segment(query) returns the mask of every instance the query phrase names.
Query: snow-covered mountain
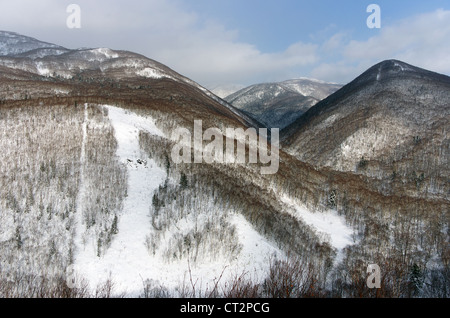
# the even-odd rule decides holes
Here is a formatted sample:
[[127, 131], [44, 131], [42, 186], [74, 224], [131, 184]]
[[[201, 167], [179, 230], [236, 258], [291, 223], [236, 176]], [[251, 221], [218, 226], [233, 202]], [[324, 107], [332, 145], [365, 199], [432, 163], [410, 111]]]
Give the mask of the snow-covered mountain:
[[23, 56], [21, 55], [35, 56], [35, 57], [39, 56], [43, 57], [43, 56], [51, 54], [58, 55], [63, 53], [69, 51], [69, 50], [63, 47], [53, 44], [40, 41], [39, 40], [12, 32], [4, 31], [0, 31], [0, 56]]
[[359, 173], [386, 180], [382, 186], [385, 192], [395, 191], [396, 185], [401, 182], [402, 187], [411, 186], [411, 193], [420, 189], [416, 195], [446, 197], [450, 191], [448, 187], [450, 150], [447, 130], [450, 116], [450, 77], [428, 71], [397, 60], [387, 60], [373, 66], [353, 81], [315, 106], [283, 131], [286, 149], [297, 158], [320, 167], [327, 166], [337, 170]]
[[[15, 33], [2, 31], [0, 35], [0, 39], [7, 39], [2, 45], [4, 55], [0, 60], [0, 65], [16, 71], [10, 72], [9, 76], [16, 76], [19, 71], [28, 72], [51, 79], [60, 78], [74, 80], [75, 78], [90, 81], [119, 81], [125, 79], [137, 79], [141, 78], [158, 80], [163, 79], [173, 80], [181, 84], [186, 84], [200, 91], [220, 105], [218, 111], [225, 112], [244, 124], [253, 127], [259, 127], [261, 124], [232, 106], [205, 88], [188, 78], [183, 76], [162, 64], [138, 54], [126, 51], [118, 51], [107, 48], [101, 48], [69, 50], [56, 45], [43, 42], [24, 36]], [[59, 89], [59, 93], [64, 91]]]
[[[427, 282], [420, 295], [442, 295], [441, 281], [445, 284], [447, 228], [448, 201], [438, 196], [419, 197], [406, 186], [386, 195], [380, 189], [380, 181], [367, 175], [316, 167], [280, 150], [278, 172], [271, 175], [260, 174], [262, 163], [174, 163], [172, 151], [179, 140], [174, 131], [193, 132], [194, 120], [202, 120], [204, 129], [244, 129], [258, 127], [259, 123], [193, 81], [157, 62], [135, 53], [104, 48], [71, 50], [50, 54], [39, 52], [48, 48], [32, 48], [36, 40], [16, 35], [22, 39], [20, 47], [30, 47], [31, 51], [22, 50], [19, 57], [13, 43], [8, 44], [8, 55], [0, 57], [0, 147], [0, 280], [0, 297], [109, 297], [113, 296], [146, 297], [275, 297], [329, 296], [344, 297], [375, 296], [375, 290], [363, 288], [369, 262], [383, 265], [383, 287], [376, 295], [399, 297], [411, 292], [409, 281], [411, 264], [416, 264]], [[435, 91], [433, 96], [437, 101], [444, 98]]]
[[282, 129], [294, 121], [315, 104], [340, 88], [341, 85], [329, 83], [312, 79], [301, 78], [281, 82], [257, 84], [242, 89], [224, 98], [234, 106], [248, 113], [269, 128], [277, 128]]

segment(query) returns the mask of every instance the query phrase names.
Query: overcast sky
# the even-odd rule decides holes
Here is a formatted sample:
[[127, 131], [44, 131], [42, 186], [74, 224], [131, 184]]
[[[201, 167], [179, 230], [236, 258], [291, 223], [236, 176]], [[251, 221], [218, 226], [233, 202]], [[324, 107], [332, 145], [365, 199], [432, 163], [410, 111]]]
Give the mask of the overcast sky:
[[[417, 66], [450, 75], [450, 0], [422, 0], [406, 1], [378, 0], [366, 1], [342, 0], [175, 0], [0, 0], [0, 30], [12, 31], [70, 48], [89, 47], [107, 47], [138, 52], [163, 64], [209, 88], [224, 84], [239, 84], [244, 85], [302, 77], [309, 77], [339, 83], [347, 83], [369, 67], [383, 60], [395, 58]], [[81, 6], [81, 29], [68, 29], [66, 22], [69, 15], [66, 10], [71, 3]], [[381, 9], [381, 28], [368, 29], [366, 21], [370, 14], [365, 11], [370, 3], [378, 4]]]

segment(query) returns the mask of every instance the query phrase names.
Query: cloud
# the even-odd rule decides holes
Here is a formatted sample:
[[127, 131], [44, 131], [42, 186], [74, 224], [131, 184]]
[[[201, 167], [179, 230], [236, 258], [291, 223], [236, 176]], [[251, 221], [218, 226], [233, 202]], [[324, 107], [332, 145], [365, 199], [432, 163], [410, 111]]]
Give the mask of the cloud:
[[339, 55], [336, 62], [319, 64], [311, 71], [311, 75], [327, 80], [335, 81], [341, 79], [345, 82], [349, 81], [374, 64], [386, 59], [398, 59], [417, 66], [441, 73], [450, 74], [450, 61], [449, 57], [450, 47], [450, 11], [439, 9], [435, 11], [418, 15], [404, 19], [393, 24], [382, 27], [378, 35], [373, 36], [364, 41], [349, 40], [343, 41], [344, 36], [337, 34], [324, 43], [324, 47], [332, 47]]
[[[302, 76], [307, 76], [329, 81], [346, 83], [374, 64], [382, 60], [394, 58], [438, 72], [450, 74], [450, 60], [447, 55], [450, 50], [450, 12], [442, 9], [408, 18], [389, 25], [384, 22], [378, 34], [360, 42], [352, 39], [352, 30], [339, 30], [336, 25], [331, 25], [306, 41], [295, 41], [285, 48], [274, 52], [263, 51], [253, 44], [241, 41], [239, 30], [228, 28], [218, 21], [206, 20], [194, 11], [187, 9], [183, 0], [95, 0], [40, 0], [0, 0], [0, 29], [14, 31], [71, 48], [86, 47], [105, 47], [134, 51], [165, 64], [182, 74], [208, 87], [226, 83], [239, 84], [252, 84], [258, 82], [280, 80]], [[66, 27], [67, 12], [65, 7], [75, 2], [81, 6], [81, 30], [71, 30]], [[327, 37], [332, 30], [332, 35]]]
[[337, 50], [342, 47], [343, 44], [345, 40], [348, 36], [345, 32], [340, 32], [335, 34], [328, 39], [323, 43], [322, 48], [325, 51], [333, 51]]
[[175, 0], [131, 0], [126, 2], [114, 0], [102, 1], [79, 0], [74, 2], [81, 6], [81, 30], [69, 30], [66, 26], [66, 6], [73, 2], [53, 0], [35, 1], [27, 0], [5, 1], [0, 0], [1, 10], [0, 14], [1, 28], [36, 37], [42, 40], [56, 43], [70, 48], [107, 46], [116, 49], [124, 49], [138, 52], [163, 63], [183, 74], [205, 85], [223, 82], [234, 83], [248, 83], [262, 79], [282, 79], [284, 75], [296, 68], [314, 64], [318, 60], [316, 44], [299, 42], [293, 43], [284, 50], [277, 52], [263, 52], [250, 43], [239, 41], [239, 31], [227, 29], [218, 22], [201, 20], [196, 13], [183, 8], [182, 2]]
[[[215, 81], [234, 82], [238, 79], [243, 82], [254, 81], [260, 78], [274, 79], [281, 76], [293, 68], [300, 67], [312, 64], [316, 62], [318, 58], [316, 52], [318, 46], [311, 44], [295, 43], [282, 52], [268, 53], [262, 52], [252, 45], [245, 43], [230, 41], [220, 41], [216, 36], [207, 41], [196, 45], [190, 45], [175, 51], [165, 52], [160, 58], [164, 58], [177, 69], [184, 69], [186, 73], [197, 74], [201, 78], [206, 78], [211, 76], [210, 81]], [[184, 66], [185, 61], [190, 61]]]
[[362, 73], [367, 66], [358, 64], [356, 66], [348, 64], [344, 62], [338, 62], [334, 63], [322, 63], [314, 68], [309, 75], [313, 78], [320, 79], [325, 81], [330, 82], [341, 84], [345, 84], [349, 82], [357, 76]]

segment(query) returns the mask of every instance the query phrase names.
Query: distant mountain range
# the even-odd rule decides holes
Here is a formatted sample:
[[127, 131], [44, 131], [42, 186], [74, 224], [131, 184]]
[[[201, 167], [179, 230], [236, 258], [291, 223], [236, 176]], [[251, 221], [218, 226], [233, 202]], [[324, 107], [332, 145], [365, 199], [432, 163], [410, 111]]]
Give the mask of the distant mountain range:
[[269, 128], [277, 128], [282, 129], [297, 119], [319, 101], [323, 99], [343, 86], [312, 79], [293, 79], [275, 83], [266, 83], [253, 85], [242, 89], [226, 97], [224, 99], [237, 108], [252, 116]]

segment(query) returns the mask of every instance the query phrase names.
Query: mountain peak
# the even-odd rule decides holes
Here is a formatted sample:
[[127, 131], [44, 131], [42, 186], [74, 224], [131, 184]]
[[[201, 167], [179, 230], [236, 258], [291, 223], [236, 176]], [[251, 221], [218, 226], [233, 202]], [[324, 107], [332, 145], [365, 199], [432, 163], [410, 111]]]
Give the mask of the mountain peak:
[[[388, 177], [397, 167], [392, 168], [393, 162], [400, 162], [405, 159], [428, 158], [422, 162], [433, 162], [434, 144], [445, 145], [445, 125], [449, 113], [450, 91], [450, 77], [432, 72], [397, 60], [385, 60], [373, 66], [347, 85], [309, 109], [306, 113], [282, 131], [282, 138], [285, 146], [301, 160], [317, 166], [328, 166], [339, 170], [365, 172], [360, 170], [367, 160], [383, 164], [377, 166], [377, 174], [381, 176], [382, 166], [390, 168], [384, 172], [384, 177]], [[421, 170], [431, 173], [424, 165]], [[419, 148], [418, 139], [423, 141]], [[426, 147], [425, 139], [429, 143]]]
[[[282, 130], [282, 139], [289, 143], [287, 140], [294, 138], [293, 135], [298, 135], [298, 132], [306, 126], [311, 125], [313, 121], [320, 122], [320, 118], [326, 118], [339, 109], [342, 110], [342, 104], [355, 110], [364, 108], [368, 109], [369, 105], [374, 105], [373, 98], [379, 98], [380, 105], [385, 104], [384, 98], [388, 98], [389, 94], [402, 101], [408, 100], [417, 105], [416, 100], [419, 95], [423, 99], [427, 98], [421, 93], [426, 87], [434, 94], [437, 92], [442, 92], [447, 100], [448, 94], [444, 94], [450, 85], [450, 77], [445, 75], [426, 70], [395, 59], [391, 59], [380, 62], [371, 67], [352, 81], [311, 108], [304, 114], [294, 122]], [[353, 100], [358, 100], [358, 102], [349, 102]], [[418, 105], [417, 113], [420, 113]], [[427, 118], [425, 115], [420, 118]]]
[[449, 78], [447, 76], [417, 67], [396, 59], [389, 59], [378, 63], [371, 67], [365, 72], [358, 77], [353, 81], [353, 84], [372, 84], [377, 82], [381, 82], [386, 80], [390, 80], [398, 78], [417, 78], [415, 79], [427, 78], [435, 80], [444, 81], [448, 82]]
[[395, 59], [388, 59], [376, 64], [378, 65], [382, 65], [387, 67], [396, 68], [400, 67], [401, 68], [417, 68], [413, 66], [402, 61]]
[[414, 66], [408, 64], [402, 61], [397, 60], [393, 59], [389, 59], [391, 60], [386, 60], [381, 62], [374, 66], [374, 67], [377, 71], [378, 80], [380, 79], [381, 75], [385, 75], [388, 73], [393, 75], [394, 74], [398, 74], [404, 72], [421, 72], [421, 70], [421, 69]]

